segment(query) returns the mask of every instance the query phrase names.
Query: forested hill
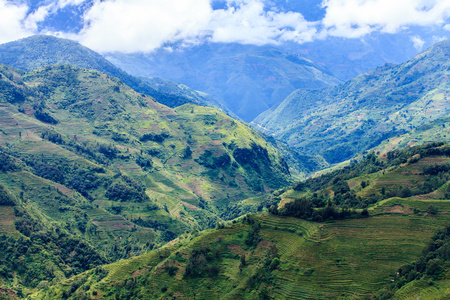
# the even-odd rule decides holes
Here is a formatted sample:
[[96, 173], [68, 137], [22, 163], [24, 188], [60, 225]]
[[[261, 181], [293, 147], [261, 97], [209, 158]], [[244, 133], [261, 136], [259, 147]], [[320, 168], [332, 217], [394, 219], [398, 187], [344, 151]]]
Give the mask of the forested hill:
[[357, 154], [377, 146], [388, 138], [407, 133], [418, 127], [448, 115], [450, 110], [450, 82], [447, 78], [450, 74], [450, 41], [443, 41], [405, 63], [398, 65], [386, 65], [364, 74], [338, 86], [316, 90], [297, 90], [275, 109], [261, 114], [254, 122], [261, 130], [287, 142], [292, 147], [306, 154], [321, 154], [328, 163], [338, 163], [351, 158]]
[[[132, 76], [112, 64], [99, 54], [89, 49], [74, 41], [43, 35], [38, 35], [0, 45], [0, 63], [12, 66], [27, 71], [47, 66], [58, 64], [69, 64], [83, 68], [96, 70], [118, 78], [135, 90], [153, 97], [159, 102], [170, 107], [176, 107], [187, 103], [191, 103], [219, 108], [230, 114], [232, 113], [223, 105], [211, 97], [193, 90], [185, 87], [181, 91], [177, 84], [171, 83], [162, 84], [159, 82], [153, 82], [143, 78]], [[170, 84], [176, 88], [169, 89]]]
[[[217, 222], [237, 217], [249, 211], [257, 211], [258, 202], [241, 203], [246, 198], [262, 196], [289, 183], [290, 177], [287, 165], [279, 153], [254, 130], [217, 109], [189, 104], [172, 109], [157, 102], [152, 98], [131, 89], [118, 79], [99, 72], [66, 65], [55, 65], [27, 72], [1, 64], [0, 73], [0, 229], [1, 250], [0, 267], [1, 288], [13, 288], [17, 292], [44, 286], [102, 264], [137, 255], [161, 246], [186, 232], [214, 227]], [[99, 276], [103, 274], [101, 269], [97, 269]]]
[[333, 299], [447, 299], [450, 283], [449, 223], [450, 219], [450, 145], [443, 143], [431, 143], [425, 145], [390, 152], [379, 156], [372, 152], [363, 160], [347, 167], [294, 185], [293, 189], [277, 190], [264, 204], [270, 205], [270, 213], [247, 215], [227, 223], [218, 224], [217, 228], [200, 233], [184, 235], [173, 244], [131, 259], [104, 266], [107, 274], [92, 270], [38, 292], [30, 299], [53, 298], [79, 298], [160, 299], [177, 297], [183, 299]]

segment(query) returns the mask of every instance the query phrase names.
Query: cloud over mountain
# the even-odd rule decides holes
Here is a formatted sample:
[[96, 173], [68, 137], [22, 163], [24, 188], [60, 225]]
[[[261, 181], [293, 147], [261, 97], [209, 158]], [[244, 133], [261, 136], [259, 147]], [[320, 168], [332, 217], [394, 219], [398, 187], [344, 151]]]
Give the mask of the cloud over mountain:
[[[443, 0], [317, 0], [317, 6], [322, 7], [324, 17], [317, 22], [307, 21], [303, 15], [301, 9], [296, 9], [296, 4], [289, 3], [290, 10], [284, 10], [287, 0], [116, 0], [52, 0], [44, 1], [36, 7], [31, 7], [13, 0], [0, 0], [0, 43], [37, 33], [53, 34], [78, 40], [90, 48], [102, 52], [118, 51], [123, 52], [148, 52], [170, 43], [182, 41], [186, 44], [195, 44], [207, 41], [229, 43], [256, 44], [275, 44], [287, 41], [302, 43], [331, 36], [350, 38], [358, 38], [374, 32], [396, 33], [410, 26], [436, 26], [448, 29], [450, 16], [450, 1]], [[80, 7], [82, 4], [85, 10], [79, 15], [82, 24], [78, 24], [81, 30], [75, 33], [42, 26], [48, 17], [56, 15], [68, 7]], [[421, 39], [415, 38], [416, 43]]]

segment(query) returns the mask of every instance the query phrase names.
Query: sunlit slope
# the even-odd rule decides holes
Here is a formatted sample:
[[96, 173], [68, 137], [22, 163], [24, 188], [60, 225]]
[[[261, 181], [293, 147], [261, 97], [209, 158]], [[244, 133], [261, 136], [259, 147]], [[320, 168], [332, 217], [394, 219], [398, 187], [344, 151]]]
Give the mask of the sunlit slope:
[[[0, 170], [0, 186], [16, 200], [1, 202], [0, 234], [6, 234], [5, 257], [12, 257], [2, 269], [2, 288], [11, 288], [25, 295], [31, 289], [48, 284], [54, 278], [60, 280], [104, 263], [141, 254], [166, 243], [187, 231], [214, 227], [218, 221], [235, 217], [245, 213], [239, 209], [230, 210], [248, 197], [261, 196], [288, 183], [290, 176], [285, 160], [256, 131], [216, 109], [193, 105], [187, 105], [172, 109], [158, 103], [154, 99], [134, 91], [117, 79], [99, 72], [62, 65], [25, 72], [2, 65], [0, 71], [0, 155], [2, 166]], [[76, 246], [79, 242], [94, 253], [74, 257], [100, 257], [94, 264], [69, 259], [51, 247], [44, 246], [31, 256], [18, 251], [17, 243], [36, 241], [37, 245], [47, 245], [41, 237], [51, 236], [55, 245], [69, 237]], [[52, 265], [61, 259], [66, 262], [49, 273], [42, 265], [47, 263], [46, 257], [52, 257]], [[9, 263], [22, 256], [26, 259], [19, 262], [24, 265], [34, 264], [33, 268], [16, 270]], [[27, 270], [35, 272], [33, 281], [28, 279], [30, 275]], [[255, 211], [257, 206], [247, 206]], [[53, 272], [63, 272], [55, 277]]]
[[[33, 299], [44, 297], [57, 298], [64, 294], [70, 297], [86, 295], [95, 299], [107, 299], [137, 297], [160, 299], [175, 296], [182, 299], [209, 298], [234, 299], [238, 298], [257, 299], [262, 296], [279, 299], [365, 298], [376, 292], [389, 282], [399, 267], [417, 258], [433, 232], [448, 222], [448, 214], [439, 214], [435, 216], [399, 214], [393, 213], [379, 215], [364, 219], [341, 221], [334, 223], [313, 223], [297, 219], [263, 215], [253, 217], [254, 224], [233, 224], [225, 228], [205, 233], [199, 237], [187, 236], [174, 245], [133, 259], [106, 266], [110, 273], [101, 280], [91, 271], [35, 295]], [[257, 245], [249, 247], [247, 240], [256, 224], [260, 224]], [[433, 202], [443, 210], [449, 207], [448, 201]], [[193, 259], [198, 265], [192, 265]], [[74, 285], [79, 288], [71, 289]]]

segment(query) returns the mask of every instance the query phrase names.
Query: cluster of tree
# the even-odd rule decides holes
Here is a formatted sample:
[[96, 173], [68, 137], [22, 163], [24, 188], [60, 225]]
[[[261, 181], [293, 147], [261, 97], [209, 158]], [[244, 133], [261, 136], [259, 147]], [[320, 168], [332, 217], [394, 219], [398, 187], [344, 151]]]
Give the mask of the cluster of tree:
[[0, 148], [0, 171], [3, 172], [12, 172], [17, 171], [20, 169], [15, 162], [15, 160], [10, 156], [4, 152]]
[[167, 224], [160, 222], [156, 220], [147, 219], [145, 220], [140, 217], [139, 218], [130, 220], [133, 222], [133, 223], [139, 226], [148, 228], [152, 228], [156, 230], [167, 230], [168, 228]]
[[257, 208], [256, 208], [252, 205], [244, 205], [240, 203], [229, 203], [226, 205], [220, 206], [218, 207], [221, 212], [220, 214], [220, 218], [224, 220], [231, 220], [248, 213], [254, 213]]
[[245, 240], [245, 245], [252, 248], [256, 247], [261, 239], [259, 234], [260, 232], [261, 227], [260, 223], [254, 222], [253, 223], [251, 229], [248, 233]]
[[11, 103], [12, 104], [21, 103], [25, 101], [29, 94], [29, 90], [27, 87], [23, 86], [17, 86], [11, 83], [4, 80], [0, 80], [0, 100]]
[[248, 186], [255, 191], [262, 191], [265, 186], [276, 189], [287, 185], [288, 181], [281, 176], [290, 174], [286, 161], [283, 159], [277, 162], [272, 160], [269, 156], [267, 149], [253, 142], [251, 143], [250, 148], [238, 148], [233, 142], [227, 145], [230, 150], [233, 149], [232, 156], [237, 163], [246, 170], [245, 180]]
[[55, 144], [63, 145], [65, 142], [61, 134], [58, 133], [53, 131], [45, 131], [41, 133], [41, 138], [49, 141]]
[[445, 266], [450, 260], [450, 226], [440, 230], [433, 236], [424, 249], [420, 258], [416, 261], [410, 264], [403, 266], [399, 269], [394, 281], [386, 288], [380, 291], [377, 295], [377, 299], [387, 299], [392, 297], [398, 289], [412, 281], [420, 279], [429, 279], [429, 284], [433, 284], [432, 280], [441, 278], [444, 274], [445, 270]]
[[35, 118], [42, 122], [51, 124], [55, 125], [59, 123], [59, 121], [55, 118], [50, 115], [50, 113], [45, 110], [41, 108], [37, 109], [34, 114]]
[[151, 158], [141, 154], [137, 154], [135, 160], [138, 165], [144, 170], [149, 170], [153, 168], [153, 162]]
[[0, 278], [9, 282], [16, 276], [21, 279], [21, 284], [28, 287], [35, 287], [42, 281], [47, 281], [51, 282], [56, 276], [56, 272], [61, 272], [67, 277], [80, 273], [106, 263], [106, 260], [90, 245], [58, 228], [49, 231], [44, 228], [39, 222], [35, 220], [22, 209], [16, 206], [15, 213], [17, 218], [15, 223], [16, 229], [24, 235], [17, 238], [5, 235], [0, 235], [0, 251], [2, 254], [0, 257]]
[[217, 258], [218, 252], [212, 251], [209, 247], [205, 246], [198, 249], [192, 251], [188, 259], [185, 270], [184, 275], [185, 278], [189, 277], [193, 278], [198, 277], [211, 276], [217, 276], [219, 272], [219, 269], [215, 263], [215, 259]]
[[15, 206], [17, 201], [13, 195], [2, 185], [0, 183], [0, 206]]
[[354, 210], [350, 209], [346, 206], [340, 208], [335, 205], [330, 201], [323, 207], [317, 208], [312, 200], [308, 198], [300, 198], [285, 204], [284, 207], [278, 210], [276, 206], [271, 207], [269, 211], [270, 213], [279, 215], [284, 216], [289, 216], [313, 221], [320, 222], [329, 220], [333, 220], [349, 218], [366, 217], [369, 215], [367, 210], [364, 210], [360, 213], [355, 212]]
[[151, 141], [159, 143], [163, 143], [166, 139], [170, 137], [170, 135], [164, 132], [158, 134], [153, 132], [151, 133], [147, 133], [140, 137], [140, 141], [143, 142]]
[[119, 179], [108, 186], [105, 196], [111, 200], [115, 201], [126, 202], [141, 202], [150, 201], [149, 197], [145, 194], [145, 189], [142, 184], [141, 184], [127, 176], [123, 175]]
[[105, 169], [89, 166], [91, 165], [81, 165], [61, 159], [52, 160], [41, 157], [29, 156], [23, 156], [22, 159], [31, 167], [34, 174], [43, 178], [48, 179], [66, 186], [77, 191], [88, 199], [92, 199], [89, 192], [97, 188], [105, 183], [105, 179], [97, 175], [97, 173], [103, 173]]
[[439, 164], [431, 165], [427, 166], [423, 168], [423, 173], [426, 175], [439, 175], [439, 173], [446, 173], [450, 171], [450, 165], [448, 162], [447, 164], [443, 164], [437, 165]]
[[184, 159], [188, 159], [192, 158], [192, 153], [193, 153], [190, 147], [188, 145], [187, 147], [183, 149], [181, 157]]
[[220, 156], [216, 157], [214, 156], [212, 151], [210, 150], [205, 150], [205, 152], [199, 156], [199, 158], [195, 160], [199, 164], [211, 169], [224, 168], [230, 165], [231, 163], [231, 157], [226, 153], [225, 153]]
[[101, 164], [106, 165], [110, 165], [112, 159], [117, 158], [120, 152], [117, 147], [113, 144], [94, 143], [90, 143], [86, 141], [78, 141], [75, 135], [74, 139], [67, 138], [69, 137], [64, 138], [61, 134], [51, 131], [46, 131], [41, 134], [41, 138], [45, 139], [53, 143], [64, 146], [64, 147], [71, 151], [73, 151], [88, 158], [92, 159]]

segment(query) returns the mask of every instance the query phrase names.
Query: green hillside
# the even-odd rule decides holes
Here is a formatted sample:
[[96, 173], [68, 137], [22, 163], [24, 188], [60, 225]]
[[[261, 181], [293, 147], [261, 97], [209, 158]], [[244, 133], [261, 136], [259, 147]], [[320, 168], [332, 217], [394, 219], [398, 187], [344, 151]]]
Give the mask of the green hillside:
[[415, 129], [434, 121], [449, 114], [449, 82], [447, 78], [449, 74], [450, 41], [445, 41], [437, 44], [404, 64], [398, 65], [386, 65], [356, 77], [342, 85], [318, 90], [297, 90], [275, 109], [264, 113], [254, 120], [254, 124], [261, 130], [274, 135], [302, 153], [323, 156], [328, 163], [335, 164], [349, 159], [357, 154], [377, 146], [387, 139], [408, 133]]
[[[206, 231], [182, 236], [169, 245], [143, 255], [85, 272], [59, 284], [47, 287], [28, 298], [33, 299], [81, 298], [100, 299], [280, 299], [385, 299], [389, 298], [402, 299], [420, 296], [426, 299], [445, 299], [448, 295], [448, 279], [450, 275], [450, 256], [448, 252], [450, 241], [450, 199], [450, 146], [441, 142], [388, 153], [379, 157], [372, 154], [362, 161], [340, 170], [296, 184], [291, 188], [277, 191], [269, 198], [278, 205], [278, 210], [270, 209], [271, 213], [248, 215]], [[335, 212], [328, 220], [314, 221], [314, 217], [299, 218], [298, 212], [305, 210], [306, 202], [299, 207], [294, 204], [306, 198], [314, 204], [313, 211], [318, 212], [324, 209]], [[329, 195], [323, 209], [315, 199]], [[352, 195], [359, 200], [358, 205], [351, 206]], [[352, 211], [352, 207], [366, 208]]]
[[402, 149], [408, 146], [412, 146], [417, 145], [424, 143], [444, 141], [449, 142], [450, 140], [450, 116], [448, 115], [430, 122], [424, 125], [420, 126], [405, 134], [396, 136], [383, 141], [380, 145], [372, 150], [384, 153], [394, 150]]
[[214, 107], [221, 109], [230, 114], [230, 111], [223, 105], [208, 95], [195, 91], [187, 87], [179, 88], [177, 84], [166, 80], [158, 79], [151, 80], [132, 76], [115, 66], [99, 54], [85, 47], [74, 41], [58, 38], [52, 36], [38, 35], [7, 43], [0, 45], [0, 62], [13, 67], [27, 71], [57, 64], [70, 64], [81, 68], [97, 70], [111, 76], [116, 77], [135, 90], [153, 97], [159, 102], [170, 107], [174, 107], [189, 103]]
[[[27, 72], [3, 65], [0, 69], [0, 185], [1, 207], [0, 230], [3, 250], [7, 255], [0, 263], [1, 288], [13, 288], [20, 291], [43, 286], [105, 263], [140, 254], [169, 242], [184, 232], [214, 227], [218, 221], [227, 220], [257, 209], [257, 205], [240, 203], [246, 198], [260, 196], [288, 184], [290, 177], [285, 160], [257, 132], [216, 109], [189, 104], [173, 109], [163, 106], [144, 94], [137, 93], [117, 79], [99, 72], [66, 65], [58, 65]], [[74, 251], [60, 252], [64, 244], [73, 245]], [[32, 252], [27, 252], [27, 248], [30, 243], [37, 246]]]

